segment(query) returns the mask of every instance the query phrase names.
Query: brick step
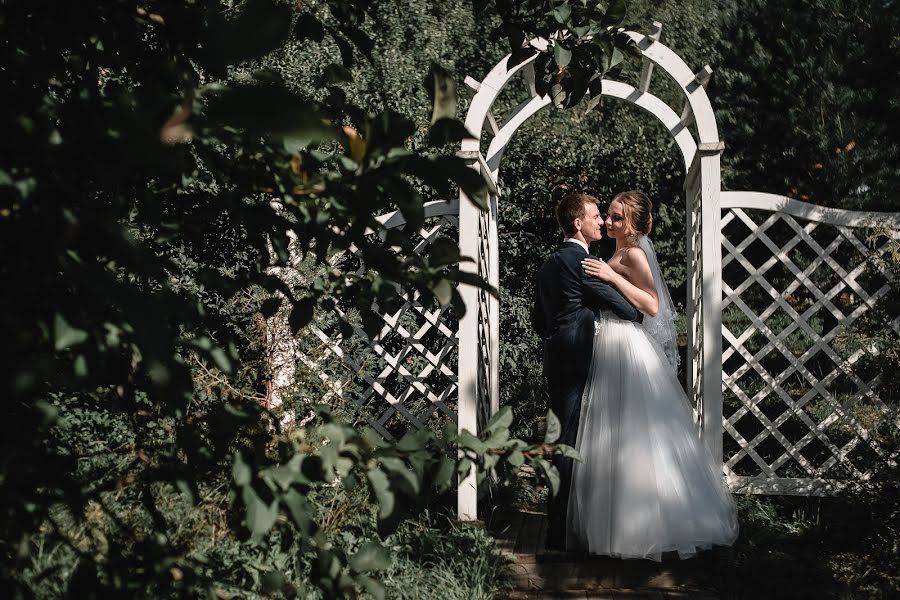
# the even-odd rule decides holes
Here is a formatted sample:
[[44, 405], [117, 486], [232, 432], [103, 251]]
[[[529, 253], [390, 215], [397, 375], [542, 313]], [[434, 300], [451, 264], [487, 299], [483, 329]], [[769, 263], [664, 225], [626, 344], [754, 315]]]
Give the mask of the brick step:
[[601, 591], [579, 590], [529, 591], [515, 590], [505, 597], [511, 600], [555, 600], [559, 599], [598, 600], [717, 600], [716, 597], [700, 592], [656, 591], [618, 589]]
[[654, 600], [671, 599], [712, 600], [716, 598], [705, 575], [703, 561], [697, 558], [680, 560], [673, 554], [663, 556], [663, 562], [644, 560], [623, 560], [601, 556], [590, 556], [585, 553], [549, 551], [545, 548], [546, 530], [546, 514], [538, 511], [506, 511], [494, 515], [489, 525], [497, 541], [497, 548], [510, 562], [507, 569], [515, 589], [509, 598], [561, 598], [650, 599]]
[[682, 561], [678, 564], [669, 565], [644, 561], [621, 561], [606, 558], [544, 561], [540, 555], [515, 555], [515, 561], [508, 566], [508, 572], [518, 590], [591, 590], [614, 589], [644, 589], [681, 591], [685, 590], [700, 591], [707, 589], [709, 584], [704, 575], [701, 564]]

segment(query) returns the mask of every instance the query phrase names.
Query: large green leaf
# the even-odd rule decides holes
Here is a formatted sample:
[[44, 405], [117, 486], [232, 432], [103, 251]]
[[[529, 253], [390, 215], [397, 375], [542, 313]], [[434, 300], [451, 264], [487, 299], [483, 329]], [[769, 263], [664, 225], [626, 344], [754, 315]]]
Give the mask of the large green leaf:
[[561, 426], [559, 420], [553, 411], [549, 410], [546, 416], [546, 431], [544, 443], [549, 444], [555, 443], [558, 440], [561, 433]]
[[296, 333], [312, 321], [316, 303], [314, 298], [306, 297], [295, 301], [288, 320], [289, 325], [293, 333]]
[[565, 25], [571, 15], [572, 9], [568, 2], [563, 2], [553, 7], [550, 12], [558, 24]]
[[538, 458], [533, 461], [534, 465], [548, 485], [552, 496], [556, 496], [559, 491], [560, 483], [560, 476], [558, 470], [546, 460], [541, 458]]
[[446, 306], [452, 301], [453, 287], [451, 282], [446, 279], [442, 278], [431, 286], [431, 290], [439, 304], [442, 306]]
[[387, 519], [393, 514], [395, 505], [395, 497], [387, 477], [384, 472], [377, 468], [375, 469], [369, 469], [366, 474], [367, 478], [379, 504], [379, 519]]
[[603, 26], [617, 26], [622, 24], [626, 17], [628, 8], [626, 0], [611, 0], [610, 4], [605, 14], [603, 21]]
[[228, 64], [262, 56], [281, 46], [290, 34], [291, 20], [291, 7], [286, 3], [273, 0], [245, 0], [240, 3], [237, 16], [231, 19], [217, 18], [212, 20], [213, 25], [210, 30], [211, 36], [207, 44], [214, 60]]
[[371, 595], [374, 600], [385, 600], [386, 596], [386, 591], [384, 585], [371, 577], [360, 575], [356, 577], [357, 583], [362, 586], [369, 595]]
[[572, 51], [566, 47], [561, 41], [557, 40], [554, 46], [554, 57], [557, 63], [560, 67], [564, 67], [568, 66], [572, 58]]
[[394, 457], [381, 457], [379, 460], [384, 470], [394, 475], [406, 483], [409, 487], [408, 493], [416, 494], [420, 491], [420, 483], [416, 476], [415, 472], [401, 459]]
[[232, 477], [235, 484], [240, 487], [246, 486], [250, 484], [252, 476], [252, 469], [245, 461], [241, 452], [236, 450], [233, 455]]
[[247, 485], [242, 488], [242, 498], [244, 503], [246, 514], [246, 524], [251, 533], [254, 538], [260, 538], [268, 532], [274, 524], [278, 514], [278, 504], [277, 500], [265, 501], [260, 497], [251, 485]]
[[350, 559], [349, 564], [352, 569], [359, 573], [365, 573], [382, 570], [389, 568], [392, 562], [390, 551], [385, 547], [376, 541], [366, 541]]
[[58, 351], [80, 344], [87, 340], [88, 336], [88, 332], [76, 327], [69, 323], [63, 315], [59, 313], [55, 313], [53, 326], [54, 344], [54, 348]]
[[266, 85], [237, 85], [222, 87], [209, 86], [203, 97], [207, 103], [199, 108], [202, 114], [201, 123], [235, 127], [256, 135], [272, 135], [303, 141], [294, 145], [300, 147], [322, 141], [339, 139], [339, 133], [324, 116], [317, 105], [280, 86]]
[[431, 121], [433, 124], [444, 118], [455, 119], [457, 112], [457, 101], [456, 82], [446, 69], [436, 63], [432, 63], [424, 82], [432, 107]]
[[290, 489], [282, 496], [281, 501], [298, 530], [305, 535], [310, 535], [314, 533], [317, 528], [313, 519], [315, 515], [315, 509], [305, 496], [295, 489]]
[[320, 42], [324, 39], [324, 28], [321, 22], [311, 13], [306, 12], [298, 16], [294, 30], [294, 34], [297, 39], [302, 41], [309, 40]]
[[500, 429], [508, 429], [512, 422], [513, 418], [512, 409], [508, 406], [502, 406], [490, 419], [486, 427], [487, 432], [492, 433]]

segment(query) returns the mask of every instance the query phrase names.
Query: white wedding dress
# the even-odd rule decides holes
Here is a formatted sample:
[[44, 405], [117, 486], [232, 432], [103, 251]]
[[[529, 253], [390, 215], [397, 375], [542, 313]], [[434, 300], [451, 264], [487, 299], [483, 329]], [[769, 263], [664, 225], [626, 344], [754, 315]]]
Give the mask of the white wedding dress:
[[645, 558], [659, 561], [663, 552], [675, 551], [682, 559], [714, 545], [730, 545], [737, 538], [738, 526], [733, 499], [724, 484], [722, 470], [698, 435], [689, 402], [676, 376], [678, 359], [674, 326], [674, 309], [649, 239], [641, 235], [641, 245], [650, 263], [660, 302], [658, 315], [639, 324], [620, 319], [606, 310], [596, 319], [592, 364], [583, 396], [576, 447], [583, 461], [575, 462], [569, 497], [567, 547], [622, 558]]

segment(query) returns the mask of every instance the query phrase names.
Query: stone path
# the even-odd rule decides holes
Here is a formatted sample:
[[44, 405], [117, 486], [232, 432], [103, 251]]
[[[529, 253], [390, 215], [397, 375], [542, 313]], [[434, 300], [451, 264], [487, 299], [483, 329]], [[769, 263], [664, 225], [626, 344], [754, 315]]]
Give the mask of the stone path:
[[500, 551], [511, 554], [514, 559], [508, 568], [516, 589], [510, 594], [509, 599], [552, 599], [557, 598], [589, 600], [661, 600], [665, 599], [704, 600], [718, 600], [704, 575], [702, 559], [681, 560], [673, 559], [659, 563], [647, 560], [622, 560], [579, 553], [549, 551], [545, 549], [545, 514], [540, 512], [508, 511], [495, 514], [488, 525], [496, 538]]

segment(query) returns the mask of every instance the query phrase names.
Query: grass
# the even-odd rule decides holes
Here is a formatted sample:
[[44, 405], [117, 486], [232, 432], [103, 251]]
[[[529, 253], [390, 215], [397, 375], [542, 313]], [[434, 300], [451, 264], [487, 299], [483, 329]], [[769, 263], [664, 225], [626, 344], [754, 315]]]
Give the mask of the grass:
[[501, 597], [512, 587], [504, 571], [505, 561], [495, 550], [495, 540], [480, 526], [460, 524], [446, 517], [425, 514], [417, 521], [409, 522], [387, 540], [393, 549], [394, 559], [392, 566], [378, 576], [387, 589], [386, 598], [402, 600], [440, 599], [445, 600], [485, 600]]

